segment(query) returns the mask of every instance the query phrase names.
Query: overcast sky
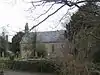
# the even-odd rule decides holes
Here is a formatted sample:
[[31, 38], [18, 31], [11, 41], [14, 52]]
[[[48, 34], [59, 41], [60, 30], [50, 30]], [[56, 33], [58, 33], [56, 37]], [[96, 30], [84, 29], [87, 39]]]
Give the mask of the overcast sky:
[[[37, 7], [31, 14], [30, 11], [25, 11], [31, 7], [33, 6], [29, 3], [22, 2], [22, 0], [15, 0], [17, 1], [15, 4], [14, 0], [12, 1], [14, 2], [9, 2], [9, 0], [4, 0], [0, 0], [0, 33], [4, 27], [5, 29], [6, 27], [6, 31], [8, 35], [9, 33], [9, 40], [11, 41], [12, 36], [16, 34], [16, 32], [23, 30], [24, 30], [25, 23], [28, 22], [29, 24], [29, 28], [31, 28], [31, 27], [39, 22], [49, 14], [53, 12], [55, 10], [60, 6], [62, 5], [55, 5], [50, 12], [39, 19], [35, 21], [32, 20], [35, 18], [46, 10], [46, 9], [50, 7], [49, 6], [48, 4], [44, 6], [46, 7]], [[43, 23], [39, 25], [38, 30], [39, 31], [46, 31], [50, 30], [48, 31], [54, 30], [58, 30], [63, 29], [63, 26], [61, 25], [57, 26], [61, 17], [67, 12], [68, 7], [66, 6], [64, 7], [57, 13], [53, 16], [48, 19]], [[33, 16], [34, 18], [31, 18]], [[31, 17], [29, 17], [30, 15]], [[13, 0], [10, 0], [11, 1]]]

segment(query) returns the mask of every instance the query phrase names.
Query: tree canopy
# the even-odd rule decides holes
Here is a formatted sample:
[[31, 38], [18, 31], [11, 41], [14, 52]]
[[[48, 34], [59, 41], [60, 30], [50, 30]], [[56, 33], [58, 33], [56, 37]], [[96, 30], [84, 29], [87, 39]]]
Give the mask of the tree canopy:
[[99, 35], [100, 31], [100, 23], [99, 18], [100, 20], [100, 15], [98, 14], [100, 11], [99, 9], [100, 7], [94, 3], [93, 4], [87, 3], [87, 4], [83, 6], [74, 14], [73, 15], [71, 18], [71, 22], [70, 20], [69, 24], [66, 25], [66, 27], [68, 31], [69, 37], [68, 37], [71, 42], [72, 42], [74, 47], [73, 52], [75, 53], [76, 51], [74, 50], [77, 50], [77, 55], [79, 56], [78, 58], [83, 61], [85, 58], [91, 59], [93, 61], [97, 61], [97, 59], [99, 63], [98, 57], [99, 58], [98, 52], [100, 52], [100, 46], [99, 48], [100, 42], [100, 33]]

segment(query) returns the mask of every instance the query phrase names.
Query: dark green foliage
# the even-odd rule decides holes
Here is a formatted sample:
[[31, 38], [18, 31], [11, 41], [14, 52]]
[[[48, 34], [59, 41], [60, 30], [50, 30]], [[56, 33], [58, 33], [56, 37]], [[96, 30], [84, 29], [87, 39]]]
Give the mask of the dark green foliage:
[[[78, 32], [82, 29], [86, 29], [87, 27], [87, 29], [99, 24], [100, 15], [96, 14], [99, 13], [99, 10], [95, 4], [94, 5], [92, 4], [93, 5], [87, 4], [83, 6], [78, 10], [78, 12], [74, 14], [71, 18], [71, 20], [69, 24], [70, 26], [67, 25], [68, 31], [69, 29], [70, 38], [73, 38], [73, 36], [77, 34], [77, 32]], [[69, 27], [69, 28], [68, 29], [68, 27]], [[71, 39], [71, 40], [72, 40], [73, 39]]]
[[99, 56], [100, 52], [100, 38], [99, 40], [100, 36], [100, 13], [99, 15], [100, 11], [99, 9], [100, 7], [96, 5], [94, 4], [96, 3], [87, 3], [87, 4], [83, 6], [74, 14], [73, 15], [71, 18], [71, 20], [69, 24], [68, 23], [67, 28], [69, 31], [69, 37], [68, 37], [72, 44], [73, 44], [74, 48], [73, 53], [76, 48], [78, 52], [77, 53], [79, 60], [84, 61], [87, 57], [88, 59], [89, 60], [94, 61], [98, 61], [99, 63], [100, 54]]
[[16, 55], [16, 52], [20, 52], [20, 41], [21, 41], [24, 34], [23, 32], [18, 32], [12, 39], [12, 53], [13, 51]]
[[[34, 72], [41, 72], [44, 73], [42, 72], [53, 73], [54, 72], [54, 68], [53, 70], [54, 67], [51, 67], [51, 65], [55, 65], [49, 61], [43, 60], [34, 60], [32, 61], [1, 61], [0, 64], [4, 63], [3, 64], [6, 66], [3, 66], [3, 69], [8, 69], [17, 71], [21, 71]], [[0, 67], [0, 69], [1, 69], [1, 68]]]
[[10, 56], [10, 60], [14, 60], [14, 55], [12, 56]]

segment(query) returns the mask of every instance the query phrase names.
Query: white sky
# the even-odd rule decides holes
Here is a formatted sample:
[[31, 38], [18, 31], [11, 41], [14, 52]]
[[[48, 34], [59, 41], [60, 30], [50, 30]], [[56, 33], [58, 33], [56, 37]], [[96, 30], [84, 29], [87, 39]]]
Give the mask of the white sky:
[[[50, 13], [54, 11], [54, 10], [60, 6], [61, 5], [55, 5], [49, 13], [42, 17], [38, 20], [36, 21], [31, 21], [34, 19], [32, 18], [31, 17], [32, 20], [29, 19], [29, 17], [26, 16], [33, 15], [31, 16], [36, 17], [43, 12], [44, 12], [45, 9], [49, 7], [47, 4], [47, 6], [43, 8], [44, 7], [39, 7], [33, 11], [33, 13], [26, 12], [25, 10], [26, 10], [31, 7], [31, 4], [22, 2], [21, 0], [18, 0], [17, 3], [12, 2], [12, 3], [7, 2], [7, 0], [0, 0], [0, 32], [2, 31], [2, 27], [6, 28], [7, 33], [9, 34], [9, 40], [10, 42], [12, 37], [13, 36], [10, 36], [11, 35], [15, 35], [15, 33], [19, 31], [24, 30], [25, 23], [28, 22], [29, 24], [29, 28], [30, 28], [34, 25], [36, 24], [44, 18]], [[61, 25], [57, 26], [60, 19], [67, 11], [68, 7], [66, 5], [65, 7], [61, 9], [58, 13], [55, 13], [57, 14], [51, 17], [43, 23], [40, 25], [39, 24], [38, 31], [45, 31], [56, 30], [63, 29], [63, 26]]]

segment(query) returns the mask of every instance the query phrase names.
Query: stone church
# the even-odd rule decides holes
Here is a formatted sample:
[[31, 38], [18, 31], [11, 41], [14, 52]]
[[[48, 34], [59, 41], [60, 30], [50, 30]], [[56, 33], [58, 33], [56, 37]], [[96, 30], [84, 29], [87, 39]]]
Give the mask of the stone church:
[[36, 56], [33, 54], [36, 54], [36, 50], [34, 48], [34, 44], [33, 46], [34, 40], [35, 37], [36, 39], [35, 38], [36, 42], [35, 40], [36, 44], [36, 48], [38, 44], [43, 44], [45, 47], [46, 53], [47, 51], [47, 56], [45, 57], [56, 57], [63, 56], [62, 51], [65, 47], [66, 43], [65, 42], [64, 32], [66, 32], [64, 30], [56, 31], [51, 31], [37, 32], [30, 32], [28, 27], [28, 23], [26, 23], [25, 28], [25, 35], [23, 36], [21, 41], [20, 44], [21, 57], [24, 58], [28, 58]]

